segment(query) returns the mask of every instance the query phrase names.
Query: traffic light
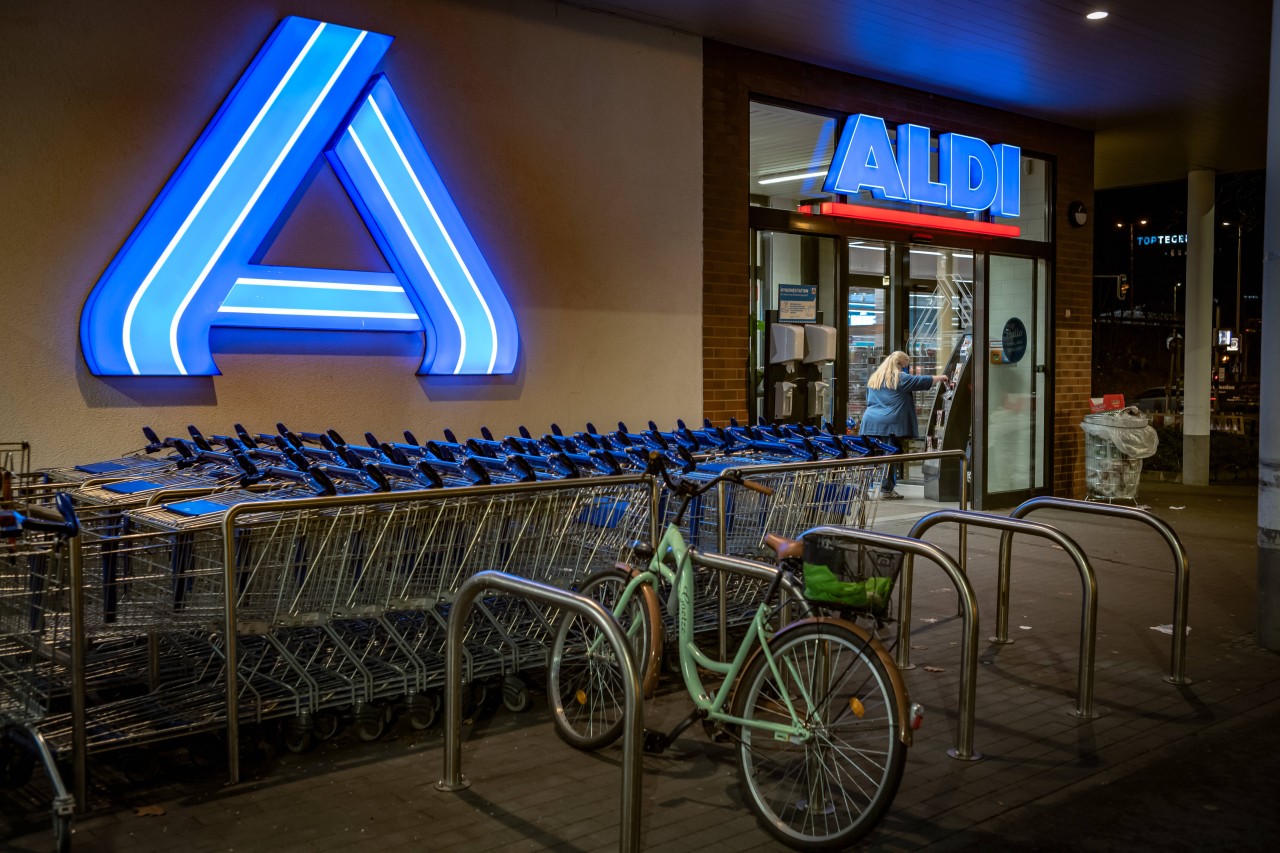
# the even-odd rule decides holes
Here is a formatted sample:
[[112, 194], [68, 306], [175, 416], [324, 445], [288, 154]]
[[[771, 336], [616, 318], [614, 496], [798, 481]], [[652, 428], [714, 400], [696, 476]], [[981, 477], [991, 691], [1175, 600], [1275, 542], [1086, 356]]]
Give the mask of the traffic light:
[[1121, 301], [1127, 300], [1130, 292], [1130, 286], [1126, 275], [1121, 274], [1116, 277], [1116, 292], [1117, 298]]

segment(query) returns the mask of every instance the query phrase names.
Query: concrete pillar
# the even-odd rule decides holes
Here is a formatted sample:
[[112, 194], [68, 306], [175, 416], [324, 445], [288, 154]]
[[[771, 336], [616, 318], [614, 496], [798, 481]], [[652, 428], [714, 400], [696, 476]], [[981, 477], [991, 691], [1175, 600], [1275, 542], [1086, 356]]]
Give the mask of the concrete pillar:
[[[1259, 335], [1261, 348], [1258, 534], [1258, 643], [1265, 648], [1280, 651], [1280, 390], [1275, 387], [1280, 374], [1280, 232], [1280, 220], [1280, 85], [1272, 84], [1269, 94], [1268, 132], [1265, 188], [1262, 328], [1270, 330], [1270, 335]], [[1271, 44], [1271, 63], [1272, 79], [1280, 70], [1280, 0], [1273, 0]]]
[[1183, 455], [1182, 474], [1184, 485], [1207, 485], [1209, 481], [1209, 452], [1213, 317], [1213, 278], [1215, 175], [1212, 170], [1193, 170], [1188, 175], [1187, 225], [1188, 243], [1186, 259], [1183, 406]]

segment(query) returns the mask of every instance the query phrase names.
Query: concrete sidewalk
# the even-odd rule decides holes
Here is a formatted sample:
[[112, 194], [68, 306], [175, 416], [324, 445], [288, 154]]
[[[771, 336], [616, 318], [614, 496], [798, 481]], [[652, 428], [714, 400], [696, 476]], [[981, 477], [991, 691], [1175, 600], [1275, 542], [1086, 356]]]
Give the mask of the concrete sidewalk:
[[[1280, 657], [1255, 645], [1256, 491], [1252, 486], [1189, 487], [1145, 483], [1140, 498], [1175, 530], [1191, 555], [1189, 685], [1168, 684], [1171, 636], [1154, 629], [1173, 622], [1173, 560], [1166, 544], [1150, 529], [1134, 523], [1047, 511], [1032, 517], [1060, 528], [1082, 546], [1097, 572], [1099, 598], [1093, 719], [1075, 717], [1082, 581], [1064, 552], [1045, 540], [1017, 540], [1014, 551], [1010, 645], [995, 646], [985, 639], [994, 632], [997, 536], [988, 530], [970, 532], [969, 574], [977, 594], [981, 622], [975, 742], [981, 761], [957, 761], [946, 754], [957, 740], [960, 643], [955, 591], [940, 571], [917, 563], [912, 620], [912, 669], [906, 675], [912, 698], [927, 707], [895, 805], [866, 846], [885, 851], [1028, 849], [1271, 850], [1280, 799]], [[343, 736], [308, 755], [257, 756], [240, 786], [224, 787], [218, 767], [201, 771], [175, 764], [156, 784], [130, 787], [106, 770], [95, 777], [95, 812], [76, 821], [77, 851], [355, 850], [616, 850], [618, 845], [621, 753], [617, 746], [589, 754], [562, 745], [540, 703], [521, 716], [501, 710], [467, 728], [462, 766], [473, 787], [460, 794], [441, 794], [432, 787], [442, 774], [441, 734], [400, 731], [370, 745]], [[741, 801], [731, 747], [710, 743], [696, 725], [665, 755], [644, 757], [642, 845], [650, 850], [778, 850]], [[10, 822], [8, 851], [51, 850], [47, 818], [34, 800], [8, 799], [0, 818]], [[904, 533], [918, 516], [937, 507], [910, 499], [882, 505], [877, 528]], [[673, 691], [646, 704], [646, 726], [667, 729], [687, 713], [687, 700]], [[945, 524], [927, 537], [955, 554], [956, 530]]]

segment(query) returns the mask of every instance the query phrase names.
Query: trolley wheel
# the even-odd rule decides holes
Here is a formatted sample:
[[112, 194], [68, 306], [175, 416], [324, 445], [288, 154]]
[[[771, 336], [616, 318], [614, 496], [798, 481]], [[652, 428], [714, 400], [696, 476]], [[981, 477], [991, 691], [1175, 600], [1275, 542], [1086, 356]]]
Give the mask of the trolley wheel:
[[72, 815], [53, 814], [53, 829], [55, 841], [55, 848], [58, 853], [70, 853], [72, 846]]
[[282, 732], [282, 741], [286, 750], [294, 754], [304, 754], [314, 748], [316, 744], [316, 739], [313, 732], [313, 722], [305, 716], [293, 716], [286, 720]]
[[522, 679], [515, 675], [505, 675], [502, 682], [502, 699], [504, 707], [508, 710], [519, 714], [529, 709], [532, 704], [532, 699], [528, 688]]
[[340, 717], [335, 711], [321, 711], [313, 714], [312, 732], [316, 739], [321, 742], [329, 740], [336, 736], [341, 729], [342, 722]]
[[33, 773], [35, 758], [31, 751], [26, 749], [20, 744], [11, 739], [0, 737], [0, 786], [7, 787], [21, 787], [29, 781]]
[[[495, 698], [500, 691], [492, 681], [488, 680], [472, 682], [469, 706], [463, 716], [474, 720], [486, 715], [492, 710]], [[464, 706], [468, 705], [464, 700]]]
[[407, 696], [404, 718], [411, 729], [418, 731], [429, 729], [438, 721], [442, 701], [436, 692], [426, 692]]
[[[878, 824], [897, 793], [905, 764], [906, 748], [899, 737], [904, 724], [888, 669], [865, 633], [846, 624], [805, 620], [785, 630], [770, 642], [769, 655], [757, 654], [742, 677], [734, 698], [734, 715], [746, 721], [739, 726], [737, 753], [743, 798], [768, 832], [791, 848], [806, 850], [848, 850]], [[781, 739], [775, 734], [750, 724], [754, 721], [790, 724], [787, 702], [795, 709], [809, 736], [804, 739]]]
[[[574, 614], [565, 614], [559, 625], [550, 655], [548, 673], [548, 699], [557, 734], [570, 745], [580, 749], [599, 749], [615, 741], [622, 734], [624, 723], [622, 668], [618, 654], [631, 654], [643, 685], [651, 666], [655, 666], [660, 647], [662, 629], [658, 597], [650, 584], [641, 584], [623, 611], [614, 614], [623, 630], [630, 637], [630, 648], [616, 650], [596, 624]], [[595, 573], [580, 586], [578, 593], [598, 601], [611, 613], [631, 577], [620, 568]]]
[[357, 738], [364, 742], [374, 742], [383, 736], [387, 729], [387, 717], [384, 709], [379, 705], [370, 704], [363, 707], [357, 713], [353, 729]]

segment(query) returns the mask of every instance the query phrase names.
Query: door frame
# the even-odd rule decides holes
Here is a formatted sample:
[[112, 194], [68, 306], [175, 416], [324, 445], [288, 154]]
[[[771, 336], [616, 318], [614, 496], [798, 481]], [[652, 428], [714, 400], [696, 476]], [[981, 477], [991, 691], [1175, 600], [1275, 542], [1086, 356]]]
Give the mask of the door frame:
[[[886, 347], [900, 348], [905, 336], [906, 296], [902, 286], [906, 253], [911, 246], [935, 244], [944, 248], [969, 250], [983, 255], [982, 271], [974, 270], [974, 352], [971, 358], [982, 358], [982, 369], [973, 371], [975, 407], [971, 431], [973, 451], [970, 460], [970, 493], [975, 509], [991, 507], [991, 495], [986, 492], [988, 390], [986, 348], [989, 268], [992, 255], [1028, 258], [1033, 261], [1033, 298], [1036, 302], [1036, 331], [1044, 346], [1038, 364], [1044, 365], [1045, 406], [1042, 429], [1044, 449], [1035, 462], [1044, 468], [1043, 486], [1017, 492], [999, 492], [1001, 505], [1042, 494], [1052, 494], [1055, 447], [1055, 331], [1054, 267], [1056, 243], [968, 235], [922, 233], [898, 226], [879, 225], [753, 205], [749, 210], [749, 243], [752, 295], [756, 286], [753, 236], [757, 231], [766, 230], [800, 235], [837, 237], [835, 252], [837, 268], [835, 303], [839, 316], [833, 319], [843, 345], [837, 347], [836, 375], [839, 379], [835, 399], [837, 417], [848, 417], [848, 401], [848, 240], [857, 239], [898, 245], [890, 270], [891, 286], [887, 307]], [[1040, 260], [1045, 270], [1044, 305], [1040, 311]], [[754, 412], [755, 389], [747, 387], [747, 410]], [[1044, 316], [1046, 329], [1039, 330], [1039, 316]]]

